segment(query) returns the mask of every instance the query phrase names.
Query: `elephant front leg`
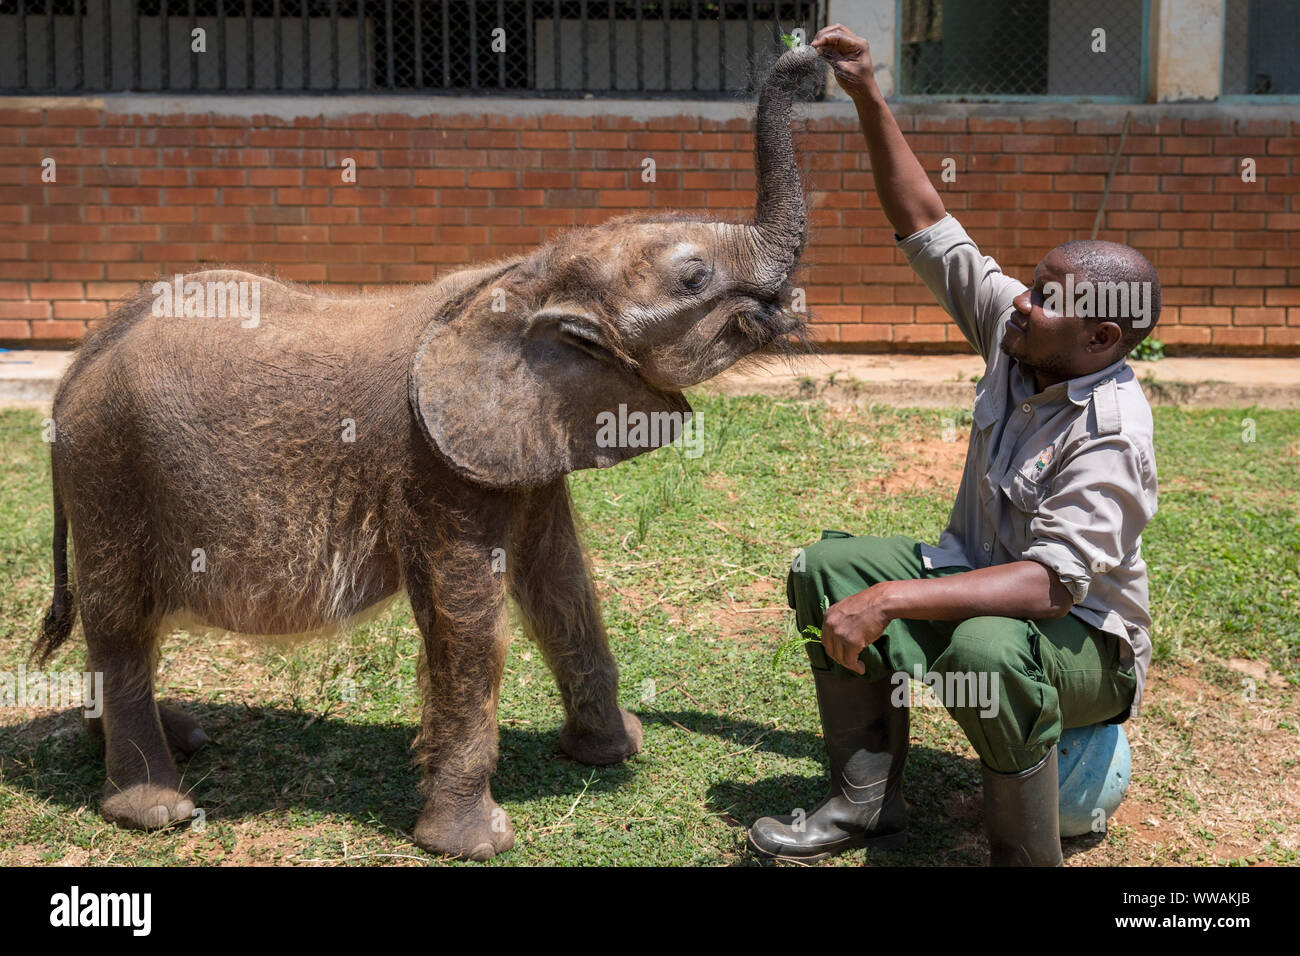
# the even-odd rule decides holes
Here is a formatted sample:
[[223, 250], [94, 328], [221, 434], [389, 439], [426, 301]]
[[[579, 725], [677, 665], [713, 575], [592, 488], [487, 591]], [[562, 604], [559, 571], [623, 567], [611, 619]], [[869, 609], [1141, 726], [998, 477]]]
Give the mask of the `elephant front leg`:
[[413, 612], [425, 642], [418, 673], [423, 702], [422, 725], [414, 747], [425, 774], [420, 789], [427, 800], [414, 829], [414, 843], [431, 853], [483, 861], [514, 846], [513, 826], [504, 810], [491, 798], [490, 779], [498, 754], [497, 705], [508, 639], [504, 626], [504, 589], [488, 571], [486, 559], [481, 570], [464, 567], [441, 574], [442, 584], [414, 573], [407, 576]]
[[593, 582], [574, 525], [567, 486], [563, 479], [535, 492], [513, 532], [509, 571], [510, 586], [529, 636], [538, 645], [561, 691], [567, 719], [558, 738], [562, 750], [576, 760], [593, 766], [619, 763], [642, 748], [641, 720], [618, 705], [618, 671], [608, 643]]

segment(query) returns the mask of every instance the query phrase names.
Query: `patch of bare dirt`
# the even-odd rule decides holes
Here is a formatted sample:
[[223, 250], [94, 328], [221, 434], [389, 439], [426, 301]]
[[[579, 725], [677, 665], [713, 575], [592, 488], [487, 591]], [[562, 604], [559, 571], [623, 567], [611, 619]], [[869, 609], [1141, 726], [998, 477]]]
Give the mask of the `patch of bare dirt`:
[[964, 472], [967, 448], [966, 442], [927, 439], [916, 441], [891, 442], [882, 444], [881, 449], [894, 463], [893, 469], [886, 474], [872, 480], [872, 489], [888, 494], [911, 493], [928, 490], [950, 491], [955, 495]]
[[1230, 689], [1211, 679], [1209, 662], [1153, 665], [1144, 695], [1142, 716], [1124, 725], [1132, 748], [1133, 776], [1128, 794], [1111, 821], [1112, 837], [1079, 854], [1079, 864], [1124, 865], [1155, 863], [1227, 862], [1258, 856], [1260, 863], [1300, 851], [1300, 794], [1295, 768], [1300, 741], [1296, 732], [1297, 691], [1263, 662], [1235, 658], [1216, 663], [1248, 676], [1251, 682]]

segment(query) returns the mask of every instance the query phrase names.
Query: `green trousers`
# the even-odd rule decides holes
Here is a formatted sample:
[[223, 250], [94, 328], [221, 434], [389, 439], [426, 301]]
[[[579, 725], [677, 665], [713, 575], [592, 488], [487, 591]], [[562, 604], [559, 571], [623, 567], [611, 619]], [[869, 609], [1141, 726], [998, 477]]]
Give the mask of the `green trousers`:
[[[926, 689], [906, 680], [919, 677], [960, 725], [986, 766], [1004, 774], [1029, 769], [1046, 756], [1064, 729], [1102, 723], [1126, 715], [1137, 684], [1134, 672], [1120, 663], [1120, 638], [1098, 630], [1070, 614], [1058, 619], [1030, 620], [988, 616], [953, 622], [896, 619], [889, 624], [880, 638], [859, 655], [867, 670], [862, 678], [831, 660], [817, 641], [806, 645], [812, 667], [868, 681], [891, 680], [896, 685], [891, 699], [897, 704], [915, 706]], [[919, 543], [907, 537], [857, 537], [844, 532], [824, 531], [821, 540], [799, 554], [787, 580], [787, 596], [801, 634], [809, 624], [821, 628], [825, 608], [882, 581], [939, 577], [971, 570], [963, 566], [925, 569]]]

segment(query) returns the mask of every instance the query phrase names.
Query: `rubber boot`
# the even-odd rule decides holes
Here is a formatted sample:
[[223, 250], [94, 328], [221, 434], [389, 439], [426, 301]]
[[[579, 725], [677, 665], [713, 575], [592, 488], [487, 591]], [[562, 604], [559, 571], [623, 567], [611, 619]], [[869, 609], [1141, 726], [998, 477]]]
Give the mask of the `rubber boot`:
[[1035, 767], [1016, 773], [998, 773], [983, 765], [984, 809], [985, 829], [990, 849], [990, 866], [1063, 866], [1059, 827], [1058, 747], [1054, 744], [1048, 754]]
[[869, 683], [857, 676], [838, 676], [833, 670], [813, 669], [819, 711], [829, 760], [830, 794], [802, 819], [789, 815], [759, 818], [749, 830], [748, 845], [760, 857], [811, 861], [822, 860], [855, 847], [894, 849], [905, 843], [905, 813], [901, 785], [908, 744], [909, 720], [907, 708], [891, 705], [891, 682], [887, 679]]

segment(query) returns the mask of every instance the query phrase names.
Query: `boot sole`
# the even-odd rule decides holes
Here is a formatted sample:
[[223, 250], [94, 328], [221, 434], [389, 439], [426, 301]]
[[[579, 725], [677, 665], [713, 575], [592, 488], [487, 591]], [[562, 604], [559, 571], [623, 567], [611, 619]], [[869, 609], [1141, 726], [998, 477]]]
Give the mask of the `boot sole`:
[[906, 843], [906, 830], [895, 833], [875, 836], [865, 834], [853, 837], [832, 849], [812, 854], [798, 854], [786, 852], [774, 852], [761, 847], [747, 834], [747, 843], [752, 852], [760, 858], [797, 862], [822, 862], [849, 850], [863, 847], [875, 850], [895, 850], [903, 848]]

